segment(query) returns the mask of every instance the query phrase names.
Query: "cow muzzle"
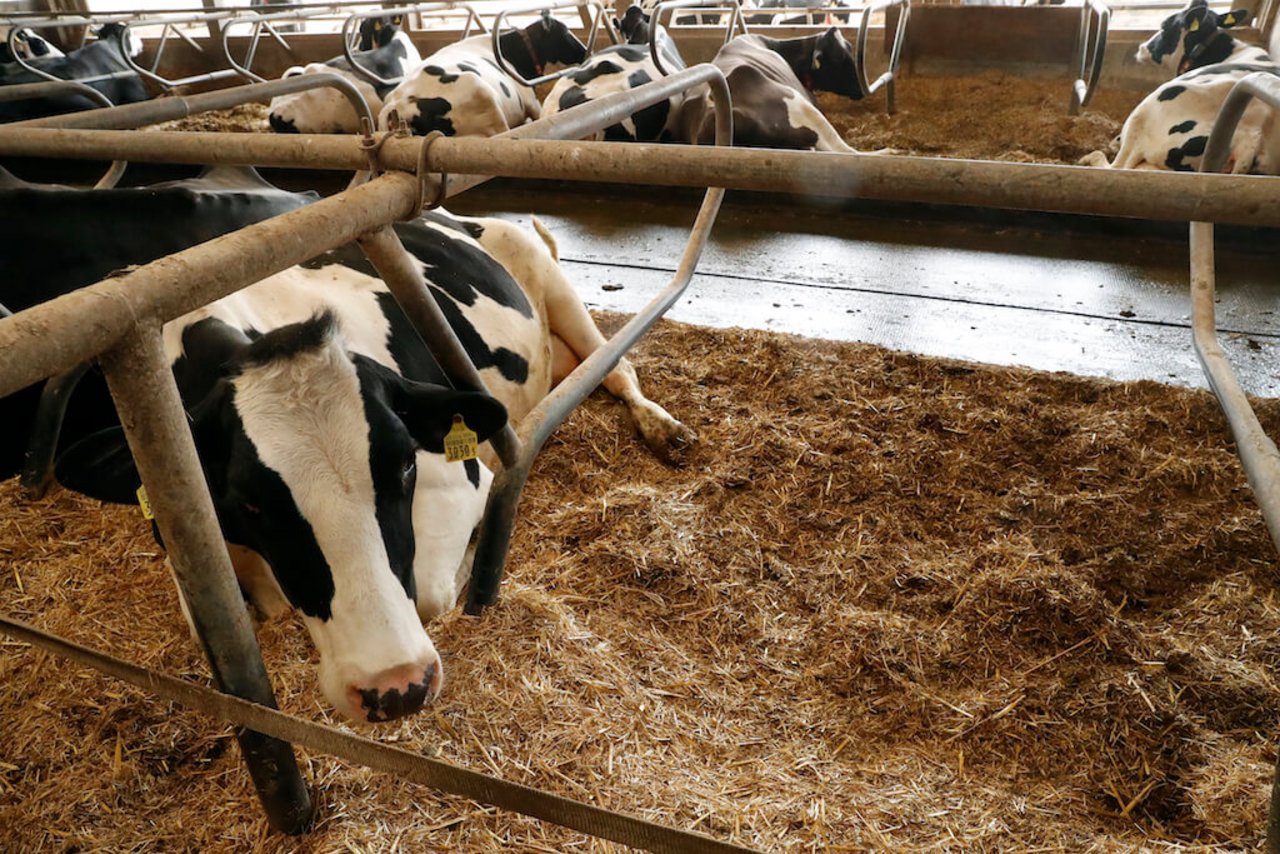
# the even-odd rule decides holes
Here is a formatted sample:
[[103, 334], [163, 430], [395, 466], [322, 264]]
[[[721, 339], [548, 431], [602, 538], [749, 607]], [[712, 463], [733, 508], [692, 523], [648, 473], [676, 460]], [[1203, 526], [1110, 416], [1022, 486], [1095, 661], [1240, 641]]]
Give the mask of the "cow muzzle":
[[392, 668], [358, 684], [351, 684], [346, 690], [346, 697], [349, 707], [348, 716], [375, 723], [388, 721], [418, 712], [427, 701], [438, 695], [443, 681], [442, 669], [438, 659], [425, 666], [419, 664], [403, 665]]

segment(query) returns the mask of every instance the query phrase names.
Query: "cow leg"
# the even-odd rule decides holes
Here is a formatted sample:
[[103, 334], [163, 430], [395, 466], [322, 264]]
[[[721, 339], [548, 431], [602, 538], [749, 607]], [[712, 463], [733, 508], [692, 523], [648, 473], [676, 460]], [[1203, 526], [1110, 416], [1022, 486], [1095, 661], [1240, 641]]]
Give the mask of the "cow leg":
[[[582, 361], [605, 344], [605, 340], [580, 299], [554, 263], [543, 280], [545, 287], [544, 296], [551, 338], [553, 365], [553, 383], [558, 383]], [[633, 366], [625, 358], [603, 379], [604, 388], [625, 404], [642, 439], [659, 458], [672, 463], [679, 462], [686, 449], [697, 440], [696, 434], [642, 394]], [[534, 228], [547, 244], [553, 258], [557, 255], [554, 241], [543, 225], [534, 218]]]

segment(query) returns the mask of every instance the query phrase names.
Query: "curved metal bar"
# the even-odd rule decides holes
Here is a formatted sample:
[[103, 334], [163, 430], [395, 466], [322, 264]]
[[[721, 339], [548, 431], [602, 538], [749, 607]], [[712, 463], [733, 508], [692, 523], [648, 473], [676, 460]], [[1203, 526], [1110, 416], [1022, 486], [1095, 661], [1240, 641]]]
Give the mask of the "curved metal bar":
[[[232, 69], [246, 79], [256, 82], [265, 82], [266, 78], [259, 75], [252, 70], [257, 53], [258, 46], [264, 31], [292, 56], [294, 52], [288, 42], [276, 28], [275, 23], [286, 21], [302, 21], [334, 14], [334, 5], [320, 7], [310, 6], [305, 9], [294, 9], [289, 11], [264, 14], [251, 14], [239, 15], [227, 20], [221, 29], [221, 45], [223, 54]], [[243, 24], [252, 24], [252, 30], [243, 59], [239, 61], [232, 55], [230, 44], [233, 28]], [[378, 0], [352, 0], [348, 5], [371, 5]]]
[[[893, 114], [896, 110], [896, 98], [895, 83], [911, 9], [910, 0], [881, 0], [863, 8], [856, 43], [855, 68], [858, 80], [866, 98], [883, 86], [886, 87], [886, 113]], [[901, 11], [896, 27], [887, 70], [874, 81], [869, 81], [866, 71], [866, 46], [870, 25], [871, 14], [884, 11], [897, 6]]]
[[[263, 101], [273, 97], [323, 87], [335, 88], [347, 98], [359, 116], [373, 122], [373, 114], [363, 96], [350, 80], [337, 74], [323, 73], [294, 76], [282, 79], [249, 84], [190, 96], [165, 98], [104, 109], [6, 124], [4, 128], [30, 127], [96, 129], [124, 129], [178, 119], [209, 110], [225, 109], [254, 101]], [[0, 87], [0, 94], [6, 89], [15, 87]]]
[[148, 68], [142, 66], [125, 50], [123, 56], [125, 61], [138, 75], [155, 83], [166, 91], [185, 85], [229, 79], [242, 75], [236, 68], [225, 68], [177, 79], [165, 78], [157, 73], [170, 33], [177, 35], [202, 54], [207, 53], [203, 47], [177, 28], [179, 24], [217, 21], [230, 21], [236, 14], [197, 16], [185, 19], [157, 21], [139, 20], [125, 22], [121, 38], [125, 44], [132, 28], [136, 26], [151, 26], [162, 25], [161, 36]]
[[[494, 19], [492, 30], [492, 46], [495, 60], [502, 71], [524, 85], [532, 87], [561, 78], [577, 69], [571, 67], [549, 74], [545, 74], [528, 80], [508, 64], [502, 52], [500, 40], [507, 15], [551, 10], [565, 8], [577, 8], [585, 16], [588, 10], [593, 10], [592, 22], [585, 45], [590, 45], [594, 43], [601, 20], [607, 17], [604, 8], [598, 0], [547, 0], [502, 9]], [[612, 38], [616, 43], [616, 36], [610, 23], [606, 20], [605, 25]]]
[[24, 454], [20, 483], [21, 487], [28, 498], [37, 499], [44, 496], [53, 482], [56, 451], [68, 404], [80, 380], [91, 366], [91, 362], [84, 362], [68, 371], [48, 379], [41, 394], [33, 421], [29, 442]]
[[[633, 346], [685, 292], [704, 249], [725, 192], [723, 188], [712, 187], [707, 190], [675, 274], [670, 283], [608, 341], [588, 357], [522, 420], [518, 431], [520, 456], [512, 463], [505, 462], [492, 484], [477, 542], [465, 608], [467, 614], [476, 614], [496, 600], [506, 561], [519, 500], [533, 462], [548, 438], [580, 402], [588, 396]], [[625, 105], [629, 114], [668, 97], [673, 88], [678, 92], [704, 83], [711, 87], [715, 111], [715, 146], [732, 146], [733, 118], [730, 92], [724, 74], [713, 64], [701, 64], [628, 92], [617, 93], [625, 97], [610, 96], [606, 110], [615, 103]], [[553, 116], [571, 118], [575, 110], [598, 119], [603, 98], [592, 111], [587, 104]]]
[[[1275, 546], [1280, 550], [1280, 451], [1264, 431], [1218, 340], [1215, 313], [1216, 288], [1214, 262], [1214, 225], [1206, 222], [1193, 222], [1190, 226], [1191, 291], [1194, 348], [1210, 385], [1230, 426], [1240, 459]], [[1220, 172], [1226, 164], [1235, 131], [1247, 107], [1255, 97], [1280, 112], [1280, 79], [1263, 71], [1246, 76], [1235, 84], [1221, 108], [1209, 138], [1201, 168], [1202, 172]], [[1280, 851], [1280, 763], [1278, 759], [1273, 776], [1266, 835], [1266, 851]]]
[[417, 14], [420, 23], [423, 16], [465, 13], [467, 17], [462, 38], [467, 38], [474, 25], [483, 33], [487, 32], [482, 19], [471, 3], [446, 2], [433, 2], [373, 9], [351, 13], [344, 21], [341, 31], [341, 39], [344, 57], [351, 65], [354, 72], [376, 86], [395, 86], [405, 78], [384, 78], [358, 63], [352, 44], [356, 21], [398, 15]]
[[[1077, 77], [1073, 83], [1069, 106], [1069, 115], [1076, 115], [1090, 102], [1100, 79], [1108, 36], [1111, 10], [1105, 0], [1084, 0], [1081, 9], [1079, 40], [1079, 59]], [[1092, 23], [1095, 18], [1098, 23], [1094, 34]], [[1088, 61], [1092, 54], [1092, 63]]]
[[[67, 80], [55, 80], [47, 82], [0, 86], [0, 102], [39, 98], [59, 93], [77, 94], [103, 105], [104, 108], [114, 108], [113, 104], [105, 94], [79, 81]], [[127, 166], [127, 161], [116, 160], [111, 162], [106, 172], [94, 185], [94, 189], [107, 189], [115, 186], [123, 175]], [[10, 123], [15, 126], [23, 123]]]
[[[666, 11], [671, 18], [677, 9], [696, 8], [717, 11], [730, 16], [725, 31], [723, 43], [730, 41], [741, 14], [740, 6], [734, 2], [733, 7], [722, 5], [708, 5], [708, 0], [663, 0], [654, 6], [650, 16], [650, 32], [649, 45], [651, 58], [659, 72], [667, 77], [673, 73], [664, 66], [661, 60], [657, 39], [657, 33], [662, 24], [661, 15]], [[740, 21], [743, 34], [747, 34], [745, 18]]]

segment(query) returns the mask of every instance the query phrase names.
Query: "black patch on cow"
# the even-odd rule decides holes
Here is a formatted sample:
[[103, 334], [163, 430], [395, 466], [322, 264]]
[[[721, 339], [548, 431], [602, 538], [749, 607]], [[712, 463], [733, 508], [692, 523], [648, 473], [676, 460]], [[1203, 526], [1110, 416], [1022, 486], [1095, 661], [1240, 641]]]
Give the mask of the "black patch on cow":
[[504, 80], [499, 80], [499, 86], [502, 93], [505, 97], [511, 97], [512, 93], [508, 85]]
[[273, 131], [277, 133], [300, 133], [293, 119], [285, 119], [275, 113], [269, 113], [269, 124]]
[[636, 88], [652, 81], [652, 76], [644, 69], [639, 69], [628, 75], [627, 82], [629, 88]]
[[1167, 168], [1177, 171], [1195, 171], [1195, 166], [1186, 162], [1190, 158], [1203, 156], [1209, 137], [1206, 135], [1191, 138], [1180, 147], [1170, 149], [1166, 161]]
[[479, 74], [479, 70], [472, 64], [465, 62], [460, 62], [456, 65], [458, 69], [463, 72], [467, 72], [475, 74]]
[[603, 76], [622, 73], [623, 69], [620, 65], [608, 60], [603, 60], [576, 71], [569, 75], [570, 79], [576, 84], [583, 86], [594, 80]]
[[[65, 79], [89, 80], [88, 85], [105, 95], [117, 106], [146, 100], [148, 96], [141, 79], [126, 62], [120, 39], [124, 26], [117, 24], [107, 24], [99, 31], [97, 40], [62, 57], [44, 57], [33, 62], [41, 71]], [[99, 102], [78, 94], [66, 94], [4, 102], [0, 102], [0, 123], [36, 118], [102, 107]], [[46, 79], [19, 66], [11, 65], [0, 70], [0, 85], [7, 85], [45, 82]], [[98, 79], [115, 73], [122, 76]]]
[[389, 290], [376, 293], [377, 302], [388, 323], [387, 346], [400, 374], [410, 380], [440, 384], [447, 384], [446, 376]]
[[566, 110], [578, 105], [584, 103], [588, 100], [584, 90], [578, 86], [574, 86], [565, 91], [561, 96], [559, 100], [559, 107], [561, 111]]
[[1193, 119], [1189, 119], [1171, 127], [1169, 130], [1169, 135], [1187, 133], [1196, 127], [1197, 121]]
[[244, 366], [259, 366], [285, 359], [306, 351], [317, 350], [325, 346], [333, 339], [337, 329], [337, 322], [332, 312], [324, 311], [305, 321], [277, 328], [248, 346], [239, 354], [238, 363]]
[[385, 374], [373, 361], [363, 356], [352, 356], [359, 379], [365, 418], [369, 426], [370, 466], [375, 496], [375, 511], [391, 570], [411, 600], [416, 600], [416, 586], [413, 566], [416, 544], [412, 508], [416, 482], [416, 465], [417, 443], [396, 413], [392, 396], [393, 391], [384, 380]]
[[474, 459], [468, 459], [463, 461], [465, 473], [468, 479], [472, 484], [474, 488], [478, 489], [480, 485], [480, 474], [478, 461]]
[[484, 227], [477, 222], [458, 219], [450, 215], [429, 211], [421, 215], [419, 219], [466, 234], [478, 242], [485, 232]]
[[1157, 97], [1158, 101], [1164, 102], [1172, 100], [1186, 90], [1186, 86], [1180, 85], [1170, 85], [1161, 90]]
[[[767, 78], [761, 71], [749, 65], [742, 65], [730, 72], [728, 82], [733, 94], [734, 144], [749, 147], [781, 148], [807, 150], [814, 148], [818, 140], [818, 133], [806, 127], [796, 127], [791, 124], [786, 100], [779, 92], [780, 85]], [[714, 121], [711, 111], [706, 112], [703, 135], [707, 137]]]
[[414, 98], [419, 113], [410, 120], [409, 124], [416, 135], [424, 136], [434, 131], [439, 131], [446, 136], [453, 136], [457, 133], [454, 124], [447, 116], [453, 106], [447, 98], [433, 97], [431, 98]]
[[455, 82], [460, 78], [460, 74], [450, 73], [440, 66], [432, 65], [426, 65], [421, 70], [422, 72], [429, 75], [438, 77], [441, 83], [447, 84]]
[[254, 339], [261, 338], [261, 333], [254, 329], [240, 329], [216, 318], [210, 317], [197, 321], [182, 330], [182, 354], [172, 363], [172, 370], [186, 406], [190, 409], [207, 397], [219, 380], [225, 378], [238, 358]]

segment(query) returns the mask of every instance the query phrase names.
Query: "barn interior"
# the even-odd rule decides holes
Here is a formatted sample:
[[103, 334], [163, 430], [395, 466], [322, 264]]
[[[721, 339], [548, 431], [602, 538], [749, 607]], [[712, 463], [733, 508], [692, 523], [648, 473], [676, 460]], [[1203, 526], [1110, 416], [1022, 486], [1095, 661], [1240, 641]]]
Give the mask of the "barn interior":
[[[431, 627], [440, 648], [453, 650], [450, 691], [433, 710], [373, 735], [496, 775], [763, 850], [1253, 848], [1280, 841], [1267, 827], [1280, 699], [1280, 626], [1273, 545], [1193, 346], [1187, 221], [833, 196], [816, 187], [807, 195], [730, 190], [689, 289], [633, 357], [647, 385], [702, 436], [694, 460], [677, 470], [638, 455], [610, 401], [596, 395], [558, 433], [532, 474], [501, 604], [478, 620], [455, 613]], [[0, 730], [16, 734], [0, 752], [0, 835], [22, 850], [202, 847], [273, 850], [615, 850], [611, 844], [303, 751], [304, 773], [321, 806], [317, 827], [298, 839], [268, 830], [225, 726], [6, 640], [0, 642]], [[1135, 61], [1137, 49], [1181, 3], [1153, 0], [1110, 3], [1100, 39], [1098, 5], [974, 5], [914, 0], [841, 23], [851, 43], [862, 35], [874, 77], [902, 50], [893, 83], [855, 103], [821, 95], [819, 104], [852, 147], [915, 156], [1070, 166], [1094, 148], [1111, 154], [1125, 117], [1170, 71]], [[209, 681], [168, 584], [162, 556], [138, 515], [61, 491], [31, 501], [14, 479], [2, 484], [0, 610], [167, 672]], [[561, 265], [602, 327], [615, 328], [668, 284], [702, 196], [697, 189], [499, 177], [448, 201], [454, 213], [545, 223], [557, 237]], [[0, 24], [137, 17], [146, 67], [168, 82], [221, 74], [233, 57], [265, 80], [341, 53], [341, 26], [357, 3], [301, 10], [246, 3], [0, 0]], [[1279, 428], [1274, 228], [1227, 222], [1215, 229], [1216, 311], [1220, 343], [1268, 433]], [[311, 682], [314, 655], [294, 620], [262, 622], [258, 636], [284, 710], [339, 727]], [[423, 57], [463, 36], [471, 9], [491, 21], [503, 3], [483, 0], [409, 20], [408, 31]], [[106, 162], [0, 156], [0, 166], [24, 180], [92, 186]], [[726, 39], [725, 12], [670, 28], [688, 63], [709, 62]], [[154, 130], [269, 131], [261, 106], [187, 118]], [[287, 189], [340, 193], [351, 174], [263, 167], [265, 178]], [[1278, 0], [1241, 0], [1251, 19], [1238, 38], [1273, 45]], [[131, 162], [121, 187], [194, 175], [194, 166]], [[827, 8], [810, 23], [752, 22], [751, 31], [787, 39], [840, 23]], [[32, 27], [65, 50], [76, 47], [88, 27]], [[229, 74], [155, 95], [194, 94], [246, 82]], [[565, 7], [554, 12], [588, 39], [590, 16]], [[251, 34], [253, 13], [277, 16], [273, 32]], [[153, 21], [188, 16], [180, 38]], [[1090, 100], [1073, 110], [1078, 81]]]

